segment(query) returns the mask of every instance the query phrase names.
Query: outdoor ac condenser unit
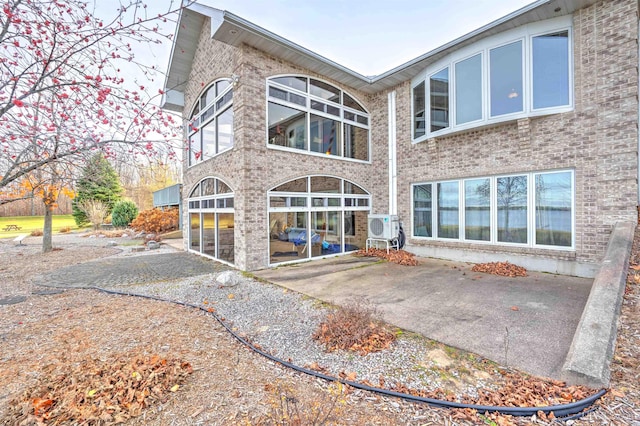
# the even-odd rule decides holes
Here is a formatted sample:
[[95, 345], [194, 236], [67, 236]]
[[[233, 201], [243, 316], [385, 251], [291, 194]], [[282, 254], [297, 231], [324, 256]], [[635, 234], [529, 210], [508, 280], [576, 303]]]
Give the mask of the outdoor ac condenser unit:
[[399, 219], [397, 215], [381, 214], [368, 214], [368, 238], [391, 240], [397, 238], [399, 233]]

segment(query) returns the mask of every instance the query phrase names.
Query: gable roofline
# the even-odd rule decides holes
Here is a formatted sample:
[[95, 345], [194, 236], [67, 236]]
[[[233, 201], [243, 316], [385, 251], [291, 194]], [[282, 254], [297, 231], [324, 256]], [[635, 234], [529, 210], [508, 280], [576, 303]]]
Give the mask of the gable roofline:
[[200, 33], [207, 17], [211, 18], [211, 38], [236, 47], [246, 44], [273, 56], [287, 61], [334, 80], [342, 85], [371, 94], [390, 89], [399, 84], [412, 79], [432, 63], [457, 50], [485, 38], [526, 24], [569, 14], [595, 3], [597, 0], [538, 0], [513, 12], [377, 76], [367, 77], [227, 11], [217, 9], [197, 3], [185, 3], [179, 17], [166, 80], [162, 108], [181, 112], [185, 104], [183, 90], [190, 73]]

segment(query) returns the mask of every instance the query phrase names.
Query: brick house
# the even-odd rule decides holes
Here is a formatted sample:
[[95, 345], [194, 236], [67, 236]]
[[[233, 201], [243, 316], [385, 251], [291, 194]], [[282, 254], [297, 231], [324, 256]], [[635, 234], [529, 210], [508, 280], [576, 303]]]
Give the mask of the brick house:
[[194, 3], [181, 11], [165, 86], [164, 108], [183, 114], [189, 146], [184, 159], [183, 188], [185, 245], [188, 249], [247, 270], [348, 252], [366, 245], [368, 213], [399, 215], [407, 238], [406, 249], [420, 255], [476, 262], [508, 260], [534, 270], [593, 277], [616, 221], [637, 221], [638, 189], [638, 5], [637, 1], [540, 0], [376, 77], [365, 77], [230, 13]]

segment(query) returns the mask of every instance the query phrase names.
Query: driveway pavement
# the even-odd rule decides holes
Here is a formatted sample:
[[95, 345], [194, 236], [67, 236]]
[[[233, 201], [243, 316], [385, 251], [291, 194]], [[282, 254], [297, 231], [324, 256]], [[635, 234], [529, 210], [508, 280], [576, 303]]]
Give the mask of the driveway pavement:
[[531, 272], [527, 277], [508, 278], [489, 274], [472, 272], [470, 264], [432, 259], [419, 259], [419, 266], [413, 267], [378, 262], [373, 258], [361, 258], [344, 256], [254, 272], [257, 277], [321, 300], [340, 305], [363, 295], [381, 310], [385, 321], [395, 325], [458, 348], [473, 352], [500, 363], [540, 376], [558, 378], [591, 289], [593, 280], [581, 278]]

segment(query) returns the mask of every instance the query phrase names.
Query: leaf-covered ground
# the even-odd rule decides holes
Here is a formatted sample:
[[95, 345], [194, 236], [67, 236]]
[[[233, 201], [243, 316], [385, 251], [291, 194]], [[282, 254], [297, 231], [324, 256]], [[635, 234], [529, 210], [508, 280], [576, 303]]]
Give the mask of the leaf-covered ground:
[[[204, 312], [155, 301], [77, 290], [51, 295], [33, 295], [27, 279], [31, 275], [82, 260], [112, 254], [110, 250], [70, 246], [44, 256], [31, 246], [17, 248], [0, 245], [0, 271], [3, 293], [17, 292], [29, 296], [25, 302], [0, 307], [0, 384], [0, 424], [57, 424], [73, 424], [68, 418], [98, 418], [90, 424], [114, 424], [120, 421], [133, 425], [192, 424], [285, 424], [310, 424], [320, 419], [329, 424], [494, 424], [502, 425], [549, 424], [554, 420], [537, 416], [533, 418], [514, 418], [470, 411], [437, 409], [327, 383], [289, 371], [250, 352], [232, 338]], [[575, 425], [599, 424], [632, 425], [640, 419], [640, 289], [640, 237], [636, 236], [612, 369], [612, 387], [594, 412], [574, 421]], [[503, 384], [493, 392], [480, 392], [479, 400], [467, 401], [487, 404], [526, 404], [563, 403], [583, 397], [590, 390], [537, 379], [505, 370]], [[354, 373], [345, 372], [347, 380], [358, 380]], [[455, 396], [442, 391], [438, 397], [449, 399]], [[398, 386], [397, 390], [415, 393], [420, 392]], [[385, 386], [382, 376], [377, 386]]]
[[166, 400], [171, 392], [177, 392], [193, 369], [189, 363], [176, 359], [130, 352], [105, 360], [87, 359], [72, 363], [52, 364], [45, 369], [45, 373], [35, 386], [26, 390], [20, 397], [11, 401], [8, 413], [18, 424], [33, 423], [45, 423], [60, 424], [65, 422], [88, 423], [100, 422], [117, 424], [141, 415], [143, 410], [147, 409], [157, 402]]

